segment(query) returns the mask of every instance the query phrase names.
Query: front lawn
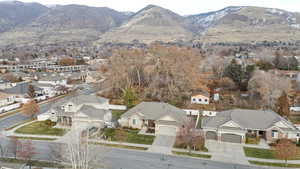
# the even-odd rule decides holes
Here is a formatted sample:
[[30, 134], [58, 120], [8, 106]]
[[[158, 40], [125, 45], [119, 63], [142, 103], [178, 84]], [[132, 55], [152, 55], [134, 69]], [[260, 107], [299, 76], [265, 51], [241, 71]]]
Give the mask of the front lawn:
[[[275, 151], [271, 149], [266, 149], [256, 148], [248, 147], [244, 147], [244, 151], [246, 156], [249, 157], [257, 158], [268, 159], [276, 159], [275, 155]], [[298, 155], [295, 160], [299, 160], [300, 158], [300, 152]]]
[[172, 151], [172, 153], [178, 155], [187, 156], [201, 158], [209, 158], [207, 159], [211, 158], [211, 155], [204, 154], [200, 154], [192, 153], [184, 152]]
[[104, 130], [104, 136], [106, 136], [108, 140], [113, 141], [126, 142], [131, 143], [142, 144], [146, 144], [150, 145], [153, 143], [155, 136], [147, 135], [142, 135], [138, 134], [139, 130], [129, 129], [113, 129], [107, 128], [105, 129]]
[[64, 129], [54, 128], [52, 127], [56, 124], [49, 124], [49, 122], [45, 121], [37, 121], [22, 127], [16, 130], [15, 132], [21, 134], [41, 135], [58, 136], [63, 136], [65, 134], [65, 130]]
[[255, 161], [249, 160], [249, 162], [250, 164], [259, 165], [265, 166], [276, 167], [292, 168], [300, 168], [300, 164], [289, 164], [288, 162], [287, 166], [285, 163], [273, 163], [267, 162]]
[[256, 148], [248, 147], [244, 147], [244, 151], [246, 156], [249, 157], [259, 158], [268, 159], [275, 159], [275, 157], [274, 150], [266, 149]]

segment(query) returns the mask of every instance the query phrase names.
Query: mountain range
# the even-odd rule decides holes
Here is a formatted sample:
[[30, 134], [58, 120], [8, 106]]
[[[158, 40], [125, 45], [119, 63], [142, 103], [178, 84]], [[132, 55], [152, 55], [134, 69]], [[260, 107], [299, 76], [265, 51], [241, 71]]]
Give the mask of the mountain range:
[[137, 41], [148, 43], [155, 41], [162, 41], [166, 42], [183, 41], [220, 42], [238, 42], [269, 41], [293, 41], [300, 40], [300, 13], [294, 13], [278, 9], [246, 6], [232, 6], [216, 11], [192, 15], [184, 16], [175, 13], [170, 10], [154, 5], [149, 5], [137, 12], [122, 12], [104, 7], [93, 7], [78, 5], [58, 5], [49, 7], [36, 3], [26, 3], [15, 1], [0, 2], [0, 46], [13, 45], [23, 45], [46, 44], [79, 41], [90, 41], [96, 44], [108, 42], [128, 42]]

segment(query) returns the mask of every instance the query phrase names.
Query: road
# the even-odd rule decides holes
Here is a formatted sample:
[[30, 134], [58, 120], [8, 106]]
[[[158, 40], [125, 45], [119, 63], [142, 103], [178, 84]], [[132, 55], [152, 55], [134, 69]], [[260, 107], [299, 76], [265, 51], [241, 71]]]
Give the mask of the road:
[[[0, 133], [5, 129], [17, 124], [18, 124], [30, 119], [30, 117], [23, 116], [21, 112], [18, 112], [14, 114], [9, 116], [2, 119], [0, 119]], [[41, 104], [40, 107], [40, 114], [47, 112], [51, 106], [51, 105], [53, 102], [46, 102], [48, 103]], [[83, 90], [81, 90], [81, 93], [86, 94], [91, 94], [95, 92], [93, 88], [88, 85], [84, 85], [83, 88]], [[60, 99], [56, 100], [54, 102], [58, 102]], [[60, 98], [62, 99], [66, 99], [65, 96], [64, 98]], [[70, 97], [72, 96], [68, 96], [66, 97]]]
[[[2, 119], [0, 119], [0, 131], [1, 131], [12, 126], [17, 124], [22, 123], [22, 122], [30, 119], [30, 117], [25, 116], [20, 112], [18, 112], [14, 114], [9, 116]], [[43, 113], [44, 113], [50, 108], [51, 104], [52, 103], [47, 103], [40, 105], [40, 114]]]
[[[261, 169], [262, 167], [249, 166], [233, 164], [226, 163], [200, 159], [198, 158], [191, 158], [178, 156], [164, 155], [153, 153], [141, 151], [122, 149], [113, 148], [105, 147], [98, 145], [91, 145], [91, 149], [93, 153], [90, 153], [90, 157], [91, 156], [98, 161], [97, 165], [101, 164], [107, 169]], [[52, 154], [53, 150], [52, 147], [59, 143], [43, 141], [33, 141], [37, 154], [34, 159], [45, 160], [54, 160], [54, 156]], [[9, 147], [8, 139], [2, 139], [0, 142], [3, 146]], [[12, 154], [9, 155], [12, 156]]]
[[[172, 156], [140, 151], [122, 149], [112, 148], [105, 147], [97, 145], [91, 145], [91, 148], [95, 154], [95, 158], [101, 163], [106, 162], [103, 164], [106, 169], [251, 169], [261, 169], [262, 167], [247, 166], [206, 160], [186, 157]], [[53, 147], [57, 147], [55, 142], [43, 141], [33, 141], [37, 154], [35, 155], [35, 159], [42, 160], [54, 160], [53, 151]], [[28, 117], [24, 116], [19, 112], [15, 114], [0, 120], [0, 132], [6, 128], [11, 126], [22, 122], [29, 119]], [[0, 145], [9, 151], [9, 139], [4, 137], [0, 137]], [[45, 112], [51, 107], [51, 103], [47, 103], [40, 105], [41, 113]], [[92, 90], [85, 88], [82, 92], [86, 94], [91, 94]], [[12, 154], [8, 152], [7, 155], [12, 157]]]

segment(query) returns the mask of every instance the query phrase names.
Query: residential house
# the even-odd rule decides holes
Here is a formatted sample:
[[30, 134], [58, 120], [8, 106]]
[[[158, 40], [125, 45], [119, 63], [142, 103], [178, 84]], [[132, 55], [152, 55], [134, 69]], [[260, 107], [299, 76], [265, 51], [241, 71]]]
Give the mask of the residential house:
[[6, 89], [12, 87], [12, 83], [9, 81], [5, 79], [2, 79], [1, 77], [0, 82], [0, 90]]
[[144, 132], [151, 132], [157, 134], [169, 134], [178, 132], [179, 128], [184, 124], [184, 117], [186, 117], [186, 112], [183, 110], [169, 104], [160, 102], [142, 102], [123, 114], [119, 120], [119, 124], [123, 127], [127, 127], [141, 129], [146, 131]]
[[8, 94], [6, 93], [0, 92], [0, 113], [1, 113], [15, 109], [20, 107], [21, 105], [21, 104], [16, 102], [16, 96], [12, 94]]
[[203, 93], [201, 94], [193, 95], [191, 98], [191, 103], [194, 104], [209, 104], [210, 102], [210, 95], [207, 93]]
[[204, 117], [201, 122], [201, 127], [204, 133], [206, 139], [216, 140], [220, 141], [238, 143], [245, 143], [247, 137], [258, 137], [265, 140], [270, 143], [282, 138], [286, 138], [291, 139], [295, 141], [299, 139], [299, 135], [300, 131], [289, 121], [280, 116], [276, 113], [272, 111], [256, 110], [238, 109], [229, 110], [217, 113], [216, 116]]
[[5, 106], [12, 104], [16, 102], [16, 96], [12, 94], [8, 94], [6, 93], [0, 92], [0, 107]]
[[[24, 81], [26, 82], [15, 83], [13, 86], [13, 87], [2, 90], [0, 90], [1, 91], [8, 94], [12, 94], [16, 96], [16, 101], [19, 102], [23, 103], [27, 102], [28, 94], [28, 88], [30, 84], [30, 82], [28, 82]], [[39, 88], [35, 88], [35, 92], [37, 92], [38, 93], [40, 89]]]
[[40, 89], [36, 91], [37, 96], [45, 96], [46, 99], [49, 98], [55, 97], [56, 96], [62, 93], [62, 92], [58, 90], [58, 86], [52, 85], [53, 84], [39, 83], [35, 83], [31, 84], [36, 88], [34, 89]]
[[107, 124], [111, 123], [112, 115], [109, 104], [109, 100], [95, 95], [83, 95], [83, 94], [71, 98], [65, 99], [65, 100], [55, 104], [52, 107], [47, 114], [55, 114], [57, 121], [57, 126], [62, 127], [72, 127], [89, 128], [93, 127], [100, 128], [104, 127]]
[[45, 77], [40, 78], [38, 81], [38, 83], [42, 84], [46, 84], [57, 85], [66, 86], [67, 84], [67, 78], [53, 74], [53, 75]]

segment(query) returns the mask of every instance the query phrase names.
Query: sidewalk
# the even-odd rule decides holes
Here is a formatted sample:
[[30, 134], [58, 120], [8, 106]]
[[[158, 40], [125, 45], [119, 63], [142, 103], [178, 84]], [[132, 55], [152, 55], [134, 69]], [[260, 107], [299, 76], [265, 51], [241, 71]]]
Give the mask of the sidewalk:
[[[255, 158], [249, 157], [246, 159], [254, 161], [266, 162], [273, 163], [285, 163], [285, 161], [283, 160], [271, 159], [267, 159]], [[291, 164], [300, 164], [300, 160], [288, 160], [288, 162], [286, 163]]]
[[[139, 144], [132, 143], [120, 142], [111, 141], [101, 140], [93, 139], [89, 139], [90, 142], [92, 142], [106, 144], [122, 145], [128, 146], [141, 147], [145, 148], [149, 148], [153, 145]], [[207, 152], [195, 151], [191, 151], [191, 153], [198, 154], [202, 154], [211, 155], [211, 153]], [[181, 152], [188, 152], [188, 150], [184, 149], [172, 148], [172, 151]]]
[[89, 139], [90, 142], [100, 143], [105, 144], [109, 144], [120, 145], [131, 146], [138, 147], [147, 148], [151, 147], [151, 145], [141, 144], [128, 143], [124, 142], [107, 141], [105, 140]]

